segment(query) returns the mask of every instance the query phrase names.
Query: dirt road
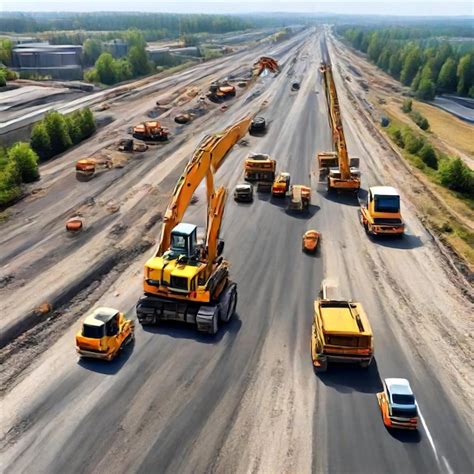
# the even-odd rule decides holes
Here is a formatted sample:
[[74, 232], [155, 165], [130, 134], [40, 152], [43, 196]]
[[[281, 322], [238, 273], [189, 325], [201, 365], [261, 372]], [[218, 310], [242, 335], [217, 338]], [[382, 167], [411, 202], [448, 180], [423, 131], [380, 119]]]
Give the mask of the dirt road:
[[[325, 100], [318, 68], [325, 42], [319, 31], [284, 53], [285, 66], [280, 76], [263, 78], [256, 88], [269, 103], [263, 112], [270, 125], [265, 137], [249, 137], [228, 155], [215, 180], [231, 188], [242, 179], [242, 161], [248, 150], [270, 153], [278, 162], [279, 169], [291, 172], [293, 183], [312, 184], [314, 194], [309, 217], [301, 218], [286, 214], [283, 203], [258, 196], [252, 205], [240, 205], [228, 200], [222, 236], [226, 242], [225, 255], [232, 264], [231, 273], [239, 288], [238, 315], [213, 338], [199, 335], [190, 327], [163, 325], [151, 330], [138, 327], [135, 346], [112, 364], [78, 361], [72, 341], [92, 293], [66, 308], [60, 317], [69, 323], [60, 329], [53, 320], [41, 334], [50, 341], [47, 351], [37, 336], [35, 349], [24, 344], [11, 351], [6, 363], [27, 366], [20, 375], [2, 372], [9, 385], [3, 396], [1, 460], [6, 472], [66, 472], [407, 472], [472, 472], [471, 414], [472, 390], [468, 377], [473, 353], [469, 330], [472, 309], [410, 203], [403, 199], [403, 212], [409, 232], [401, 242], [369, 240], [358, 221], [357, 202], [345, 197], [329, 198], [317, 180], [315, 153], [331, 147]], [[202, 129], [214, 132], [253, 108], [253, 90], [238, 98], [226, 115], [216, 116], [179, 144], [163, 157], [105, 175], [89, 183], [101, 188], [99, 200], [124, 200], [118, 217], [102, 216], [94, 222], [93, 238], [127, 250], [158, 233], [160, 227], [149, 220], [164, 208], [168, 194]], [[367, 371], [351, 368], [336, 368], [321, 376], [314, 375], [309, 349], [312, 306], [323, 276], [335, 279], [344, 293], [364, 303], [375, 333], [376, 361]], [[41, 209], [52, 212], [60, 205], [52, 193], [21, 207], [9, 228], [21, 242], [27, 232], [38, 239], [15, 248], [13, 234], [1, 247], [10, 245], [8, 265], [20, 271], [19, 258], [27, 259], [35, 247], [57, 237], [59, 260], [49, 269], [43, 246], [44, 261], [36, 266], [36, 278], [52, 284], [58, 267], [65, 274], [94, 263], [100, 256], [88, 252], [85, 239], [79, 249], [54, 233], [59, 220], [51, 220], [48, 237], [41, 226], [30, 232], [24, 217]], [[364, 121], [349, 99], [340, 77], [336, 75], [350, 155], [361, 156], [364, 189], [380, 183], [411, 187], [411, 179]], [[411, 380], [423, 416], [419, 435], [388, 433], [383, 426], [374, 394], [381, 389], [381, 378], [402, 376]], [[107, 286], [98, 303], [124, 309], [132, 314], [141, 290], [142, 266], [150, 252], [132, 254], [120, 272], [97, 282], [96, 289]], [[300, 236], [310, 227], [322, 231], [322, 254], [314, 258], [301, 253]], [[21, 305], [29, 280], [15, 276], [4, 289]], [[205, 225], [204, 196], [200, 189], [198, 203], [190, 208], [185, 221]], [[73, 179], [64, 189], [62, 205], [82, 198]], [[304, 77], [299, 92], [290, 92], [292, 77]], [[112, 225], [123, 224], [126, 230], [110, 236]], [[51, 181], [63, 164], [51, 165]], [[333, 63], [339, 60], [330, 45]]]

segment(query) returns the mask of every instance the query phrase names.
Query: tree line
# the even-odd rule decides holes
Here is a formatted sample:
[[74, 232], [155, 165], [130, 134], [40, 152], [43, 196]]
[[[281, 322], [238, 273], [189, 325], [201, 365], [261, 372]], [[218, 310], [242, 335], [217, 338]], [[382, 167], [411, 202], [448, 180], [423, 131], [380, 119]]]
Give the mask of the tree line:
[[354, 48], [366, 53], [372, 62], [403, 84], [411, 87], [417, 98], [424, 100], [432, 100], [437, 92], [457, 93], [462, 96], [474, 97], [474, 46], [472, 41], [467, 40], [451, 41], [447, 38], [442, 39], [424, 36], [420, 38], [415, 35], [420, 35], [420, 30], [425, 35], [432, 30], [404, 28], [374, 28], [368, 29], [361, 27], [342, 27], [337, 30]]
[[102, 31], [118, 31], [133, 28], [166, 32], [166, 37], [180, 36], [181, 34], [202, 32], [217, 33], [223, 33], [251, 28], [253, 26], [251, 21], [235, 15], [181, 14], [157, 13], [107, 13], [47, 13], [39, 14], [17, 13], [3, 14], [0, 18], [0, 31], [21, 33], [42, 32], [56, 30], [70, 31], [75, 30]]

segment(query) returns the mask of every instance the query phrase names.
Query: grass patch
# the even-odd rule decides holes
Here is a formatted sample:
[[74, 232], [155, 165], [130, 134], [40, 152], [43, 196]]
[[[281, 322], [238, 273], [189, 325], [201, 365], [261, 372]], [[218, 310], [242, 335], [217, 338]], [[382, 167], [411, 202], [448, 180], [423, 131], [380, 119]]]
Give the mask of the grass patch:
[[[424, 217], [427, 223], [440, 237], [446, 243], [462, 258], [466, 261], [471, 271], [474, 267], [474, 234], [473, 230], [474, 216], [474, 197], [448, 189], [442, 185], [439, 172], [426, 164], [417, 154], [408, 152], [405, 145], [406, 138], [409, 133], [417, 134], [404, 123], [398, 120], [394, 116], [390, 116], [391, 122], [385, 130], [392, 141], [399, 149], [402, 156], [414, 168], [414, 172], [422, 180], [429, 190], [438, 196], [445, 206], [439, 206], [433, 199], [431, 193], [417, 192], [413, 194], [416, 207]], [[434, 148], [440, 166], [452, 158]], [[427, 145], [431, 145], [425, 135], [423, 139]]]

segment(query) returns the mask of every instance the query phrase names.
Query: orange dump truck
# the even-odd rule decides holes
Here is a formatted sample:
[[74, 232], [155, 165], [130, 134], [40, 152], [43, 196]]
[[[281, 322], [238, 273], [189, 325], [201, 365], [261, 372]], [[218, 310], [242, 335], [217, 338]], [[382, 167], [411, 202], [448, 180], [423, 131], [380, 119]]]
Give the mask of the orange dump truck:
[[162, 127], [159, 121], [148, 121], [136, 125], [133, 129], [133, 137], [137, 139], [145, 140], [158, 141], [164, 141], [168, 140], [169, 133], [168, 129]]
[[245, 160], [244, 165], [244, 178], [245, 180], [257, 183], [257, 192], [270, 192], [275, 179], [276, 164], [276, 160], [273, 160], [268, 154], [256, 153], [250, 153]]
[[75, 166], [76, 174], [76, 178], [79, 180], [86, 180], [90, 179], [95, 175], [98, 170], [102, 170], [111, 169], [113, 166], [112, 160], [106, 158], [102, 159], [92, 158], [86, 158], [77, 161]]

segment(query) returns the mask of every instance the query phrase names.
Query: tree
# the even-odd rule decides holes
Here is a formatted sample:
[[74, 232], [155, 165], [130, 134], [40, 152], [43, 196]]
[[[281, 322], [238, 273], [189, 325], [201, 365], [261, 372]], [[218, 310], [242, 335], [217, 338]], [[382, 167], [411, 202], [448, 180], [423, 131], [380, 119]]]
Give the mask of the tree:
[[474, 172], [459, 158], [442, 160], [439, 171], [440, 180], [442, 184], [452, 190], [467, 194], [470, 196], [474, 196]]
[[82, 139], [90, 137], [96, 130], [96, 126], [93, 114], [89, 108], [86, 108], [81, 111], [80, 116], [81, 118], [80, 122], [80, 126], [82, 137]]
[[406, 55], [405, 59], [404, 59], [400, 77], [401, 82], [406, 85], [410, 85], [415, 77], [421, 65], [421, 57], [420, 52], [418, 48], [413, 45]]
[[150, 71], [150, 63], [149, 65], [147, 54], [144, 48], [141, 48], [137, 46], [132, 46], [129, 51], [128, 55], [128, 59], [134, 76], [138, 76], [148, 74]]
[[111, 85], [117, 82], [115, 63], [113, 58], [111, 54], [107, 52], [100, 55], [95, 64], [95, 68], [97, 72], [97, 75], [100, 81], [101, 82], [108, 85]]
[[6, 75], [3, 69], [0, 69], [0, 87], [5, 87], [7, 83], [6, 82]]
[[438, 169], [438, 161], [436, 153], [431, 144], [427, 143], [425, 143], [421, 149], [420, 151], [419, 149], [418, 155], [426, 165], [434, 169]]
[[378, 32], [376, 32], [371, 35], [367, 52], [369, 58], [376, 63], [382, 51], [383, 45], [381, 41], [380, 36]]
[[416, 97], [421, 100], [433, 100], [435, 96], [435, 86], [432, 80], [428, 79], [421, 79], [420, 83], [416, 92]]
[[125, 81], [130, 79], [133, 78], [133, 73], [132, 68], [129, 61], [124, 58], [120, 60], [116, 60], [115, 66], [116, 68], [117, 77], [119, 81]]
[[46, 160], [52, 156], [51, 144], [49, 136], [44, 123], [41, 121], [35, 124], [32, 130], [30, 141], [30, 145], [35, 152], [39, 157], [40, 161]]
[[11, 65], [12, 51], [13, 45], [11, 40], [9, 39], [1, 39], [0, 42], [0, 63], [2, 63], [8, 66]]
[[21, 177], [22, 182], [29, 183], [39, 179], [38, 162], [38, 156], [30, 147], [28, 143], [20, 142], [11, 147], [8, 152], [8, 159], [13, 161], [16, 163], [18, 171]]
[[131, 29], [126, 32], [125, 38], [126, 37], [127, 44], [131, 47], [135, 46], [139, 48], [144, 50], [146, 46], [146, 42], [144, 38], [143, 34], [140, 30], [136, 29]]
[[455, 91], [457, 83], [456, 68], [456, 63], [454, 59], [450, 57], [448, 57], [442, 66], [438, 77], [437, 84], [437, 88], [442, 90], [451, 91]]
[[457, 90], [458, 94], [462, 95], [466, 95], [472, 85], [474, 78], [474, 67], [472, 54], [465, 54], [460, 60], [458, 64], [457, 72], [458, 82]]
[[10, 204], [20, 197], [22, 193], [21, 186], [21, 179], [16, 162], [10, 159], [6, 156], [0, 163], [0, 205], [4, 206]]
[[58, 111], [52, 111], [47, 113], [44, 119], [44, 123], [50, 140], [52, 155], [55, 155], [61, 153], [71, 146], [72, 142], [68, 132], [67, 124], [65, 118]]
[[397, 51], [396, 53], [392, 53], [389, 63], [389, 72], [392, 76], [398, 80], [400, 78], [400, 74], [402, 69], [402, 61], [399, 53]]
[[81, 124], [82, 118], [80, 112], [77, 111], [70, 115], [65, 118], [69, 135], [73, 144], [77, 144], [81, 141], [83, 137], [81, 129]]
[[402, 137], [405, 150], [412, 154], [415, 154], [422, 148], [424, 144], [423, 140], [416, 135], [406, 126], [402, 131]]
[[95, 39], [87, 39], [83, 45], [83, 60], [86, 65], [93, 65], [100, 55], [102, 51], [102, 43]]

